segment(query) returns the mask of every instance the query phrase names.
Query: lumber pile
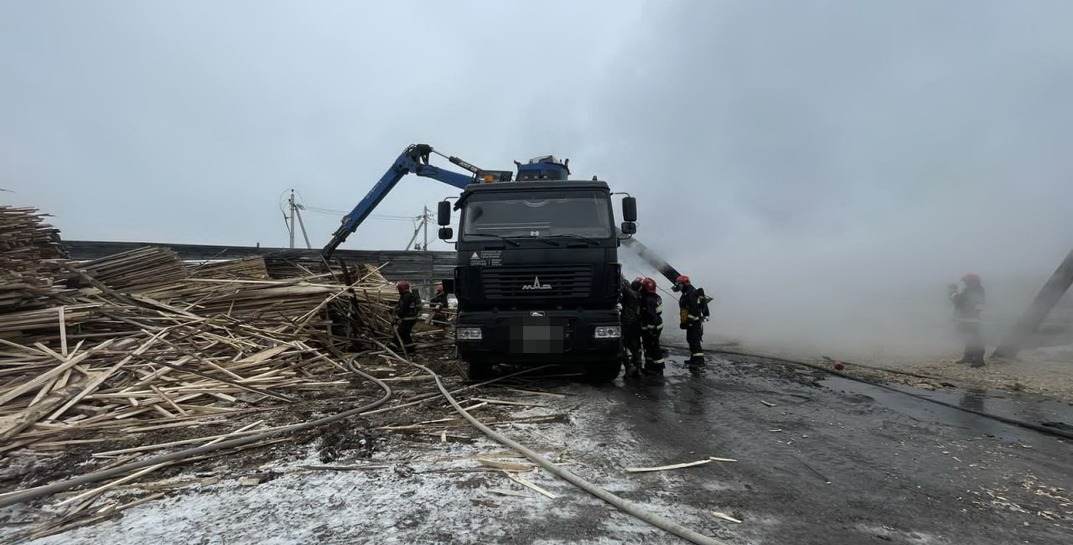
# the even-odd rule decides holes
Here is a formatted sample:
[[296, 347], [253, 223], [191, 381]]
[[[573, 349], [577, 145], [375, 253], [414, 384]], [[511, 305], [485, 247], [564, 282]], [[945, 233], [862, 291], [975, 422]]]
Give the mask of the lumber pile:
[[[296, 255], [281, 254], [283, 255], [271, 255], [262, 257], [269, 277], [275, 279], [289, 278], [307, 276], [313, 276], [320, 273], [329, 272], [327, 266], [322, 260]], [[334, 266], [331, 272], [338, 274], [342, 272]]]
[[351, 290], [348, 294], [350, 298], [358, 308], [356, 312], [352, 312], [351, 321], [356, 323], [361, 329], [363, 334], [381, 338], [394, 339], [393, 318], [394, 309], [398, 302], [399, 296], [397, 289], [393, 283], [384, 278], [380, 271], [380, 267], [362, 264], [352, 271], [356, 279]]
[[30, 445], [35, 451], [63, 450], [73, 443], [62, 440], [74, 432], [99, 431], [97, 439], [79, 439], [76, 443], [115, 441], [115, 434], [151, 420], [156, 423], [184, 421], [229, 413], [243, 408], [294, 402], [295, 389], [320, 387], [331, 383], [346, 369], [304, 342], [239, 323], [229, 323], [190, 315], [143, 312], [166, 319], [150, 329], [100, 340], [70, 340], [58, 351], [43, 344], [23, 345], [6, 341], [0, 354], [3, 364], [2, 371], [10, 381], [0, 391], [0, 452]]
[[[189, 274], [184, 264], [175, 252], [167, 248], [151, 247], [145, 247], [107, 256], [80, 264], [78, 268], [94, 279], [113, 289], [134, 292], [142, 291], [176, 282], [187, 278]], [[84, 279], [75, 279], [76, 285], [84, 285]]]
[[28, 251], [5, 235], [3, 251], [55, 258], [51, 268], [36, 267], [27, 259], [11, 271], [35, 274], [41, 287], [32, 306], [0, 306], [0, 454], [19, 448], [49, 451], [113, 440], [132, 429], [218, 417], [232, 412], [290, 404], [305, 390], [345, 384], [349, 371], [331, 355], [369, 339], [392, 340], [391, 314], [398, 297], [395, 287], [379, 273], [379, 267], [359, 265], [350, 269], [352, 281], [348, 287], [328, 273], [269, 280], [264, 261], [259, 258], [224, 261], [187, 267], [170, 249], [146, 247], [80, 263], [58, 258], [58, 236], [30, 211], [4, 212], [4, 226], [42, 233]]
[[56, 267], [50, 260], [63, 257], [58, 230], [43, 222], [45, 217], [35, 209], [0, 206], [0, 311], [40, 306], [50, 295], [61, 289], [52, 282]]
[[[59, 235], [35, 209], [0, 208], [0, 458], [46, 460], [65, 454], [74, 462], [91, 461], [87, 466], [109, 467], [167, 450], [213, 443], [263, 430], [265, 419], [243, 424], [220, 435], [183, 434], [190, 429], [225, 426], [260, 411], [290, 407], [298, 414], [329, 388], [349, 389], [328, 395], [352, 397], [355, 374], [346, 364], [355, 349], [390, 366], [382, 343], [393, 342], [392, 315], [399, 296], [395, 286], [379, 272], [384, 265], [358, 264], [331, 270], [322, 262], [285, 256], [258, 257], [187, 264], [168, 248], [146, 247], [81, 262], [66, 259], [59, 245]], [[75, 492], [54, 504], [58, 516], [37, 526], [26, 535], [40, 537], [110, 517], [120, 510], [161, 496], [152, 494], [119, 507], [94, 505], [107, 490], [141, 479], [172, 461], [140, 469], [99, 486]], [[420, 324], [422, 340], [442, 341], [443, 329]], [[420, 377], [396, 375], [389, 366], [387, 380], [407, 383]], [[290, 439], [281, 436], [241, 448], [254, 448]], [[447, 440], [446, 428], [435, 433], [441, 442]], [[174, 432], [177, 438], [151, 439]]]
[[194, 278], [239, 279], [256, 280], [269, 278], [268, 272], [264, 258], [259, 256], [239, 259], [207, 262], [190, 268], [190, 276]]
[[[69, 298], [70, 304], [45, 309], [0, 314], [0, 453], [21, 447], [39, 451], [62, 450], [70, 446], [113, 441], [122, 430], [224, 415], [230, 412], [288, 404], [296, 400], [296, 392], [347, 383], [348, 370], [327, 354], [336, 341], [331, 338], [332, 312], [352, 311], [343, 285], [297, 279], [286, 281], [248, 281], [229, 279], [188, 279], [189, 284], [174, 292], [156, 292], [160, 300], [138, 293], [87, 289]], [[388, 290], [364, 280], [353, 285], [362, 300], [371, 303], [369, 317], [383, 310]], [[379, 323], [388, 319], [380, 316], [371, 321]]]

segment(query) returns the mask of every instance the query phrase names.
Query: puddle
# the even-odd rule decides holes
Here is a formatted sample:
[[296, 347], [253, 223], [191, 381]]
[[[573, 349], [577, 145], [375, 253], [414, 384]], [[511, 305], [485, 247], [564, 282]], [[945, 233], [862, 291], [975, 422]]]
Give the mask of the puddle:
[[[867, 395], [884, 407], [919, 420], [938, 422], [982, 434], [989, 434], [1004, 440], [1022, 442], [1033, 441], [1045, 436], [1038, 432], [953, 408], [932, 403], [875, 386], [833, 376], [820, 381], [822, 385], [833, 390], [849, 393]], [[893, 388], [968, 409], [1020, 420], [1034, 424], [1055, 423], [1067, 430], [1073, 430], [1073, 407], [1061, 402], [1035, 396], [997, 392], [985, 392], [956, 389], [947, 389], [940, 391], [930, 391], [897, 385], [889, 385]]]

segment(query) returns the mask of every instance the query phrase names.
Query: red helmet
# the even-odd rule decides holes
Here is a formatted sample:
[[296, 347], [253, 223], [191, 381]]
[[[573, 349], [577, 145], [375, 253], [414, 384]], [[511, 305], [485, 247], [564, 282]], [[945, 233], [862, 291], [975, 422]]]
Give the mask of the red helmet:
[[410, 291], [410, 283], [404, 280], [397, 283], [397, 288], [400, 293], [404, 293]]
[[646, 292], [653, 293], [656, 291], [656, 282], [652, 278], [646, 277], [641, 280], [642, 287]]
[[976, 285], [980, 284], [980, 278], [977, 274], [973, 273], [968, 273], [963, 276], [961, 280], [965, 282], [966, 284], [971, 285]]
[[679, 275], [676, 280], [677, 285], [678, 284], [690, 284], [690, 280], [688, 276], [684, 275]]

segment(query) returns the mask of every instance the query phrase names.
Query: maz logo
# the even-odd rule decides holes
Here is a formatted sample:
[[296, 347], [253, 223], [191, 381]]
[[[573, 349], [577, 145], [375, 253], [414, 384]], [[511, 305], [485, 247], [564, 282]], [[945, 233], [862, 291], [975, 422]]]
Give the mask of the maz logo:
[[532, 284], [528, 285], [523, 285], [522, 288], [523, 291], [528, 290], [549, 290], [553, 287], [549, 284], [542, 284], [540, 281], [538, 276], [535, 276]]

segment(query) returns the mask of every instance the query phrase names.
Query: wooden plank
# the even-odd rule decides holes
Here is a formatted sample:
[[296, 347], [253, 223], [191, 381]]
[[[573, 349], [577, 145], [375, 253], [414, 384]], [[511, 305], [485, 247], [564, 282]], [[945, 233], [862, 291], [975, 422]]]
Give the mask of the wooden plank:
[[64, 363], [16, 387], [4, 394], [0, 396], [0, 406], [30, 391], [57, 376], [95, 353], [111, 346], [116, 339], [109, 339], [73, 358], [69, 359]]
[[114, 365], [98, 375], [87, 384], [84, 389], [74, 396], [69, 402], [65, 404], [47, 418], [46, 421], [54, 421], [89, 394], [93, 392], [111, 376], [135, 357], [145, 352], [157, 341], [167, 335], [168, 331], [165, 329], [158, 332], [152, 336], [138, 347], [128, 356], [122, 359]]
[[653, 467], [633, 467], [625, 468], [625, 471], [631, 473], [652, 472], [679, 469], [709, 464], [714, 461], [723, 462], [737, 462], [734, 459], [710, 457], [709, 458], [697, 461]]
[[62, 305], [58, 307], [58, 312], [59, 328], [61, 344], [61, 353], [64, 357], [68, 357], [68, 352], [65, 317], [65, 306]]

